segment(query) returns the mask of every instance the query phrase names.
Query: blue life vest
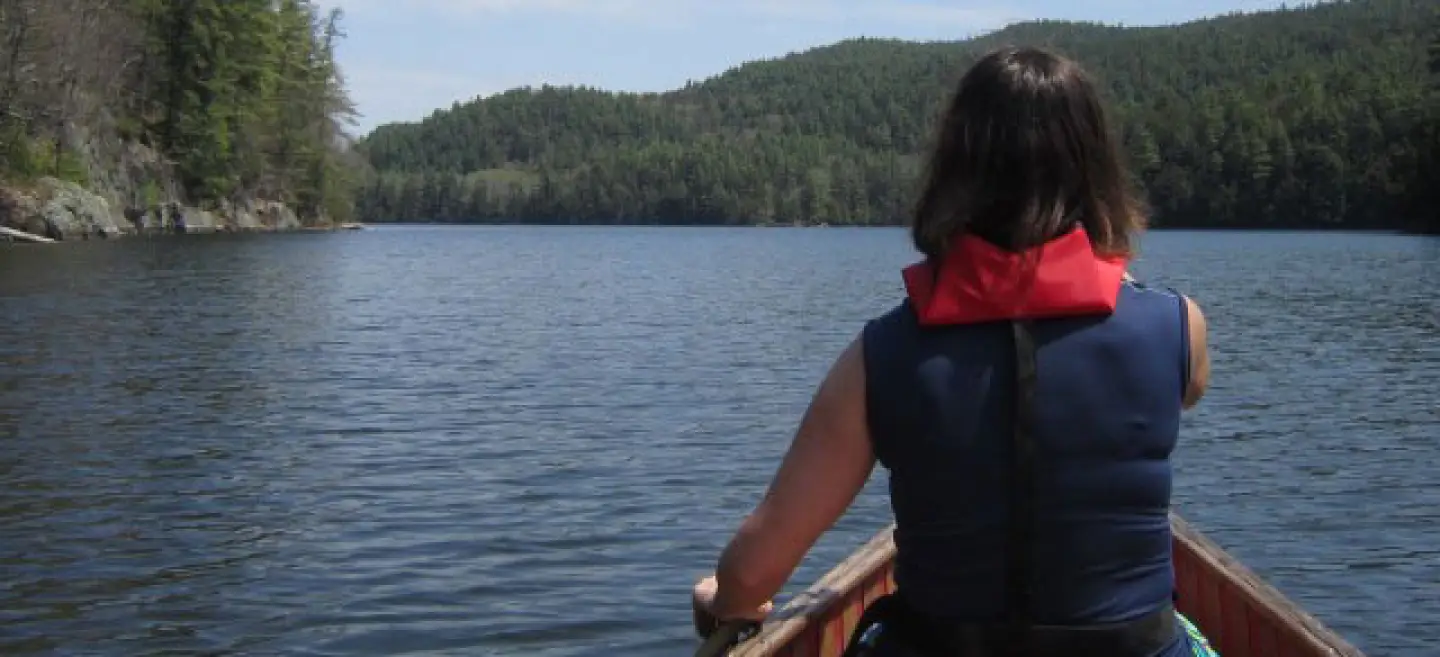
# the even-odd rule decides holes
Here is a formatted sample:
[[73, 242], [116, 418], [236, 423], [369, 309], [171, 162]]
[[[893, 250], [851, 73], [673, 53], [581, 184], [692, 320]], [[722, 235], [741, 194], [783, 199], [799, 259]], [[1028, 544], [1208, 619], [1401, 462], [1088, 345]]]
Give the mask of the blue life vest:
[[[1125, 282], [1110, 315], [1042, 319], [1032, 324], [1037, 353], [1034, 434], [1036, 445], [1033, 619], [1042, 624], [1079, 625], [1116, 622], [1139, 617], [1170, 601], [1173, 588], [1170, 527], [1171, 453], [1176, 444], [1189, 359], [1184, 300], [1172, 293]], [[863, 340], [867, 378], [869, 427], [878, 461], [890, 472], [891, 501], [897, 524], [896, 587], [909, 606], [935, 617], [967, 622], [1003, 622], [1012, 416], [1016, 370], [1010, 323], [994, 322], [922, 328], [910, 300], [866, 325]]]
[[[891, 501], [896, 520], [896, 585], [902, 606], [942, 626], [1103, 626], [1153, 618], [1170, 608], [1174, 587], [1169, 516], [1172, 479], [1170, 456], [1176, 444], [1189, 366], [1186, 303], [1178, 294], [1146, 287], [1124, 277], [1125, 257], [1096, 255], [1082, 227], [1022, 253], [1004, 251], [975, 236], [959, 236], [945, 256], [905, 269], [909, 299], [864, 327], [868, 422], [876, 457], [890, 473]], [[1161, 655], [1181, 655], [1187, 643], [1179, 633]]]

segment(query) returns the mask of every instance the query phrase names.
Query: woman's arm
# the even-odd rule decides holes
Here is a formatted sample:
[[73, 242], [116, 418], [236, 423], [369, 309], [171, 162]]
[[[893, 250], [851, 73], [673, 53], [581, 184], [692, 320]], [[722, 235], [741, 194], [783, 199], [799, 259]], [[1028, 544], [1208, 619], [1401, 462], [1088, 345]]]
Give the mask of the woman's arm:
[[1194, 407], [1204, 395], [1209, 383], [1210, 365], [1207, 342], [1207, 326], [1205, 318], [1197, 304], [1187, 297], [1181, 297], [1187, 306], [1188, 335], [1189, 334], [1190, 373], [1182, 403], [1185, 410]]
[[865, 370], [861, 339], [857, 338], [841, 354], [818, 389], [764, 498], [744, 521], [721, 556], [716, 575], [719, 587], [709, 611], [721, 620], [748, 616], [772, 598], [782, 587], [811, 546], [843, 514], [865, 484], [875, 464], [866, 418]]

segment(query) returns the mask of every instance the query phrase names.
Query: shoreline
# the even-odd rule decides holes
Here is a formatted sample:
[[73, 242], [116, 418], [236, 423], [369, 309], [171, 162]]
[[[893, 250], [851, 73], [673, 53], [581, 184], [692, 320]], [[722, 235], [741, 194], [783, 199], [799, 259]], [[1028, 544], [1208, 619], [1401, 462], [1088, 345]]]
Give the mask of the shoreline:
[[205, 207], [188, 205], [173, 197], [137, 203], [125, 201], [128, 195], [118, 192], [101, 193], [72, 182], [46, 177], [29, 183], [0, 182], [0, 242], [51, 244], [49, 243], [117, 239], [139, 235], [292, 232], [298, 231], [352, 229], [363, 225], [352, 222], [336, 222], [323, 215], [302, 218], [286, 203], [257, 198], [242, 198]]
[[[506, 228], [528, 227], [559, 228], [684, 228], [705, 229], [907, 229], [903, 224], [801, 224], [775, 223], [771, 224], [753, 223], [723, 224], [614, 222], [575, 223], [538, 221], [478, 222], [448, 221], [409, 221], [403, 222], [369, 221], [363, 223], [366, 228], [395, 226], [400, 227], [483, 227]], [[1322, 233], [1389, 234], [1419, 236], [1440, 236], [1440, 232], [1428, 232], [1412, 228], [1396, 227], [1354, 227], [1327, 225], [1315, 226], [1294, 225], [1276, 226], [1243, 225], [1225, 226], [1158, 225], [1147, 228], [1144, 232], [1236, 232], [1259, 233]]]
[[[0, 245], [57, 244], [72, 242], [109, 241], [128, 238], [165, 236], [312, 233], [382, 230], [387, 227], [476, 228], [603, 228], [628, 229], [662, 228], [667, 229], [777, 229], [906, 230], [904, 225], [766, 224], [711, 224], [622, 222], [608, 223], [510, 222], [438, 222], [340, 222], [327, 224], [275, 226], [257, 225], [241, 226], [224, 223], [199, 227], [172, 226], [156, 227], [127, 227], [116, 231], [84, 233], [67, 238], [57, 238], [0, 224]], [[1388, 235], [1414, 237], [1440, 237], [1440, 231], [1427, 231], [1403, 228], [1369, 228], [1334, 226], [1198, 226], [1172, 225], [1147, 228], [1146, 233], [1222, 232], [1261, 234], [1328, 233], [1366, 235]]]
[[163, 230], [136, 230], [115, 234], [98, 234], [66, 239], [56, 239], [30, 233], [0, 225], [0, 247], [13, 246], [64, 245], [62, 244], [114, 241], [123, 241], [129, 239], [157, 237], [207, 236], [226, 235], [247, 235], [315, 233], [351, 231], [363, 229], [341, 227], [339, 224], [331, 226], [307, 226], [292, 228], [248, 228], [244, 229], [222, 228], [201, 231]]

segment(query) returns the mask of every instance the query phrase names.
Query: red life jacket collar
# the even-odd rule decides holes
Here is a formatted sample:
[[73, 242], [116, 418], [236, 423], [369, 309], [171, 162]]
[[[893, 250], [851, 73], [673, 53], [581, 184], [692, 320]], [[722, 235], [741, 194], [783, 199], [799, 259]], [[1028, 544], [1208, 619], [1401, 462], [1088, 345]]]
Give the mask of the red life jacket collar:
[[903, 273], [909, 297], [922, 326], [960, 325], [996, 321], [1110, 314], [1114, 311], [1128, 258], [1096, 256], [1084, 228], [1078, 227], [1071, 232], [1024, 252], [1009, 252], [973, 235], [960, 236], [938, 264], [928, 260], [908, 267]]

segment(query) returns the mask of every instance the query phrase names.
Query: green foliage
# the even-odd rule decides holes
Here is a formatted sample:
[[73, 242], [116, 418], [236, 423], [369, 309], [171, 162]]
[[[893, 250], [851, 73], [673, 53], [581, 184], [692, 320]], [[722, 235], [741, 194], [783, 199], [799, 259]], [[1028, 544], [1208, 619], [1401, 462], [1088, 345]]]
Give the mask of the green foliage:
[[46, 176], [82, 185], [88, 184], [89, 180], [88, 172], [84, 164], [75, 153], [62, 148], [58, 148], [55, 142], [47, 139], [37, 140], [21, 134], [12, 134], [0, 141], [5, 147], [6, 151], [3, 155], [4, 170], [11, 176], [24, 180]]
[[163, 195], [160, 187], [154, 180], [148, 180], [143, 183], [139, 192], [139, 207], [143, 209], [148, 210], [156, 207], [163, 201]]
[[1435, 152], [1418, 106], [1425, 103], [1429, 0], [1357, 0], [1150, 29], [1048, 21], [1023, 24], [960, 44], [861, 39], [748, 65], [666, 94], [620, 94], [585, 88], [518, 89], [442, 111], [418, 123], [381, 126], [361, 143], [376, 172], [360, 189], [358, 210], [363, 220], [713, 224], [772, 223], [893, 224], [904, 220], [934, 118], [964, 69], [982, 53], [1005, 43], [1046, 45], [1083, 62], [1104, 84], [1139, 181], [1161, 225], [1393, 227], [1423, 211], [1421, 197], [1440, 182], [1422, 163]]
[[7, 175], [22, 179], [29, 179], [42, 175], [42, 164], [36, 156], [29, 137], [17, 124], [10, 123], [0, 125], [0, 147], [4, 148], [0, 155], [0, 164]]
[[75, 183], [82, 186], [89, 184], [89, 173], [84, 163], [75, 152], [60, 147], [55, 141], [45, 140], [34, 143], [32, 147], [34, 161], [40, 164], [40, 169], [43, 174], [65, 181]]
[[[182, 202], [210, 206], [252, 198], [286, 201], [309, 220], [351, 213], [357, 161], [344, 147], [342, 124], [353, 112], [334, 59], [334, 44], [340, 36], [338, 11], [323, 12], [315, 0], [8, 0], [0, 14], [0, 138], [0, 174], [21, 180], [47, 174], [83, 184], [92, 168], [112, 180], [106, 169], [130, 167], [136, 151], [125, 144], [138, 141], [157, 150], [178, 178]], [[160, 200], [158, 185], [121, 191], [149, 204]], [[142, 152], [143, 167], [156, 164]]]
[[302, 216], [342, 215], [351, 213], [346, 200], [353, 198], [353, 176], [341, 172], [344, 153], [333, 145], [341, 134], [339, 123], [352, 111], [334, 60], [334, 42], [338, 37], [339, 11], [325, 13], [310, 0], [136, 0], [147, 29], [147, 62], [151, 68], [142, 112], [148, 134], [175, 163], [185, 190], [195, 201], [216, 201], [243, 195], [274, 198], [295, 204]]

